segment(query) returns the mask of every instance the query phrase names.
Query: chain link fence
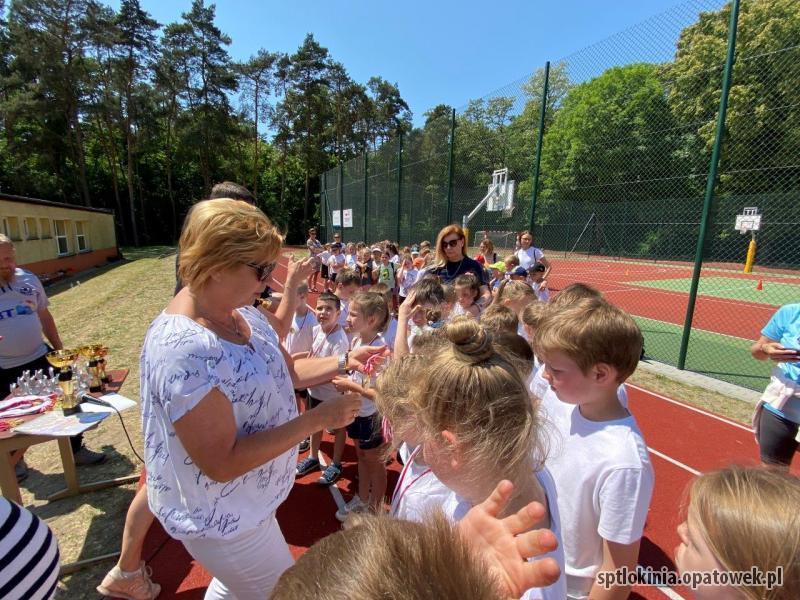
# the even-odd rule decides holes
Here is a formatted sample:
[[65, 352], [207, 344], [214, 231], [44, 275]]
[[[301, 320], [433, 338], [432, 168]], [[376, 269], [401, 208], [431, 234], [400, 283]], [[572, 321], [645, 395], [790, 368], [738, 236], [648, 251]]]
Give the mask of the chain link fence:
[[[554, 265], [549, 284], [556, 290], [578, 280], [594, 285], [637, 318], [644, 332], [648, 357], [758, 390], [764, 386], [770, 366], [751, 359], [747, 348], [779, 305], [800, 300], [800, 102], [795, 91], [800, 87], [800, 13], [794, 0], [743, 0], [740, 4], [715, 0], [690, 0], [619, 34], [538, 69], [528, 76], [455, 111], [437, 106], [419, 128], [321, 176], [322, 225], [331, 225], [334, 210], [352, 209], [354, 227], [344, 229], [346, 239], [372, 241], [390, 239], [406, 244], [432, 239], [447, 222], [461, 223], [486, 196], [493, 170], [506, 169], [516, 188], [513, 210], [488, 212], [484, 206], [469, 222], [471, 246], [488, 236], [500, 255], [513, 252], [517, 232], [530, 229]], [[761, 230], [743, 235], [735, 230], [736, 217], [747, 207], [756, 207], [761, 217]], [[733, 57], [726, 113], [722, 112], [726, 57]], [[753, 273], [742, 272], [748, 251], [755, 249]], [[729, 38], [733, 7], [738, 7], [735, 42]], [[716, 177], [709, 183], [716, 143], [719, 157]], [[720, 114], [725, 126], [717, 136]]]

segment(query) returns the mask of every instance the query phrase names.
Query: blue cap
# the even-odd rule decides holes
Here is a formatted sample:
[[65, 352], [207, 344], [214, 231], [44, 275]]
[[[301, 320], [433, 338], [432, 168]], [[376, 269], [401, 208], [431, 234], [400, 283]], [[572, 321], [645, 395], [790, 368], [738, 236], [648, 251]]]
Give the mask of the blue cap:
[[517, 266], [511, 271], [510, 276], [513, 277], [527, 277], [528, 273], [523, 267], [519, 266]]

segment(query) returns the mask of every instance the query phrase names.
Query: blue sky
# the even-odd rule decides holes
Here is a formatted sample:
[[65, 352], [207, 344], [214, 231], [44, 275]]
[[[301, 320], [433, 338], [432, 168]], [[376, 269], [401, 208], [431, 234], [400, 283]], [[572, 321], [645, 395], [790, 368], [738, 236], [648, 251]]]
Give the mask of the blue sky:
[[[675, 6], [678, 0], [498, 0], [477, 2], [473, 0], [407, 0], [399, 2], [380, 0], [296, 0], [270, 1], [248, 0], [219, 0], [216, 4], [218, 26], [233, 39], [229, 52], [236, 59], [245, 59], [262, 47], [271, 51], [294, 52], [308, 31], [345, 66], [353, 79], [365, 84], [371, 75], [379, 75], [397, 85], [413, 112], [415, 124], [423, 123], [425, 111], [440, 103], [461, 107], [470, 99], [483, 96], [533, 72], [548, 60], [558, 60]], [[143, 7], [162, 24], [176, 21], [190, 6], [190, 0], [142, 0]]]

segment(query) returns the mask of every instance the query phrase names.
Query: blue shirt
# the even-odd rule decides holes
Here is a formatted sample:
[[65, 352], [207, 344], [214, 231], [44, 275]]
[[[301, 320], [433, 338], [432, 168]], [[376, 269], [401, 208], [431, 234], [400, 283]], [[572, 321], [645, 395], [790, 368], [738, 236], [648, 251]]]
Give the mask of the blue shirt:
[[[778, 342], [787, 349], [800, 349], [800, 303], [784, 305], [778, 309], [761, 332], [762, 335]], [[786, 377], [796, 382], [800, 382], [800, 361], [779, 363], [778, 367], [783, 370]]]
[[[778, 342], [786, 348], [800, 348], [800, 303], [785, 305], [778, 309], [761, 332], [762, 335]], [[781, 411], [769, 405], [765, 405], [766, 409], [784, 418], [796, 423], [800, 423], [800, 398], [794, 396], [787, 401]], [[800, 361], [779, 363], [778, 367], [783, 371], [786, 377], [796, 382], [800, 382]]]

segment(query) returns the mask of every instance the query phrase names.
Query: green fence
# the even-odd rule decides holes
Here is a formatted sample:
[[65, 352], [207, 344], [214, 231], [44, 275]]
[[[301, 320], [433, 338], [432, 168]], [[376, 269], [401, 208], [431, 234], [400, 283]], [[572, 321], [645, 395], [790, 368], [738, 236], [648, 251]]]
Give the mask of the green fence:
[[[734, 3], [715, 0], [692, 0], [565, 58], [543, 65], [532, 74], [455, 111], [440, 106], [429, 114], [423, 126], [321, 175], [321, 222], [331, 237], [333, 211], [352, 210], [352, 227], [342, 230], [346, 240], [392, 239], [404, 244], [433, 239], [443, 224], [462, 221], [486, 194], [492, 171], [505, 168], [517, 187], [512, 212], [479, 212], [469, 224], [472, 245], [487, 234], [500, 249], [512, 249], [516, 232], [533, 228], [535, 244], [545, 249], [556, 265], [551, 283], [556, 288], [579, 279], [593, 284], [641, 320], [650, 357], [757, 389], [763, 385], [769, 366], [749, 359], [747, 346], [779, 304], [800, 301], [800, 107], [800, 13], [794, 0], [744, 0]], [[735, 218], [746, 207], [757, 207], [762, 219], [753, 277], [740, 274], [750, 238], [734, 230]], [[727, 58], [731, 64], [728, 94], [724, 85]]]

